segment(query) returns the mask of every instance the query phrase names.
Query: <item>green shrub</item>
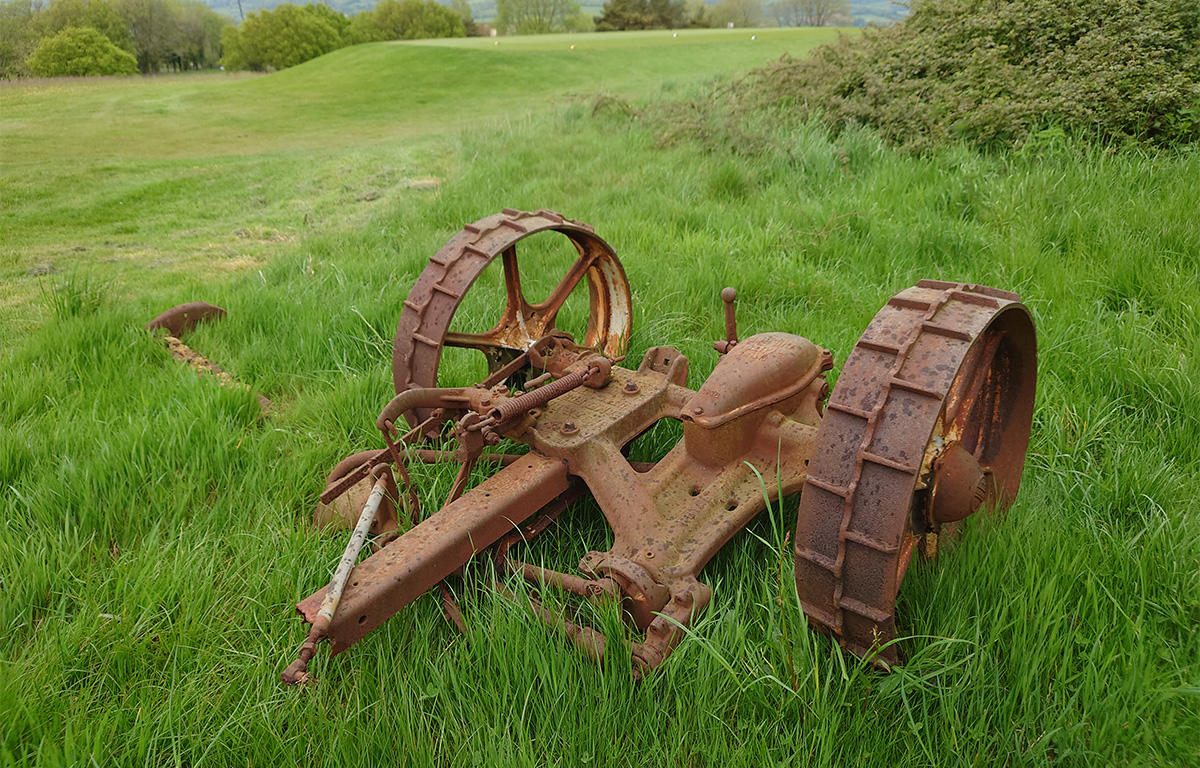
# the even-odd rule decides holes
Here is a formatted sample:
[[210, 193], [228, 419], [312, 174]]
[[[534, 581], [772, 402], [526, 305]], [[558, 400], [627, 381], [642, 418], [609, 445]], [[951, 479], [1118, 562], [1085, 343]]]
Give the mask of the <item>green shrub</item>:
[[262, 10], [248, 14], [240, 27], [223, 29], [221, 41], [224, 51], [220, 64], [228, 69], [277, 70], [293, 66], [342, 47], [342, 31], [349, 29], [349, 22], [335, 12], [324, 6], [311, 4], [303, 7], [284, 3], [271, 10]]
[[374, 19], [382, 34], [382, 39], [388, 40], [411, 39], [421, 39], [465, 36], [465, 27], [461, 16], [451, 9], [432, 0], [382, 0], [375, 6]]
[[855, 123], [873, 125], [891, 142], [917, 151], [958, 139], [977, 146], [1012, 146], [1021, 144], [1031, 133], [1051, 126], [1104, 141], [1139, 141], [1166, 146], [1200, 139], [1200, 3], [1195, 0], [915, 0], [909, 17], [892, 27], [868, 30], [863, 36], [845, 37], [804, 59], [786, 59], [753, 74], [753, 95], [807, 116], [818, 115], [836, 129]]
[[128, 75], [138, 73], [137, 62], [133, 55], [117, 47], [106, 36], [94, 29], [85, 27], [67, 27], [58, 33], [41, 41], [27, 60], [27, 66], [34, 75], [45, 77], [68, 76]]

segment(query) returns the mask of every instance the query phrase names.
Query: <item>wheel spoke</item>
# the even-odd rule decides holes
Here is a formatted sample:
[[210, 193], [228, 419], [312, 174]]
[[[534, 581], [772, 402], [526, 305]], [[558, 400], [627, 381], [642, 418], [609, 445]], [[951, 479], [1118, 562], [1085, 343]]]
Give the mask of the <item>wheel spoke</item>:
[[504, 311], [504, 319], [511, 320], [527, 318], [530, 313], [530, 306], [523, 295], [521, 285], [515, 245], [504, 250], [501, 255], [506, 295], [506, 307]]
[[508, 348], [505, 344], [492, 333], [481, 334], [450, 331], [446, 331], [443, 340], [445, 346], [476, 349], [488, 354], [494, 351]]
[[476, 334], [451, 331], [447, 331], [443, 340], [444, 346], [478, 350], [486, 359], [489, 374], [494, 373], [520, 355], [522, 351], [513, 347], [503, 339], [490, 332], [486, 334]]
[[539, 313], [543, 318], [547, 328], [552, 327], [558, 312], [565, 303], [573, 290], [587, 273], [596, 258], [590, 252], [583, 250], [580, 255], [558, 284], [544, 301], [532, 306], [532, 309]]

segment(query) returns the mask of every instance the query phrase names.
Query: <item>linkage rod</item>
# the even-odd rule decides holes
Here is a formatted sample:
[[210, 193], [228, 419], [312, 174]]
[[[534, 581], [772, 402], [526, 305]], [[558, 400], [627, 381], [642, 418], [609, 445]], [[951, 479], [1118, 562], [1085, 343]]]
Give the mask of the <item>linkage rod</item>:
[[501, 423], [515, 416], [545, 405], [551, 400], [583, 385], [599, 370], [599, 366], [592, 365], [580, 370], [567, 374], [553, 382], [500, 403], [488, 413], [497, 423]]
[[281, 673], [281, 678], [284, 683], [292, 685], [307, 681], [307, 664], [314, 654], [316, 644], [327, 632], [338, 606], [347, 581], [366, 539], [367, 534], [377, 514], [387, 489], [388, 471], [386, 465], [381, 465], [375, 472], [377, 478], [327, 589], [316, 618], [296, 660]]

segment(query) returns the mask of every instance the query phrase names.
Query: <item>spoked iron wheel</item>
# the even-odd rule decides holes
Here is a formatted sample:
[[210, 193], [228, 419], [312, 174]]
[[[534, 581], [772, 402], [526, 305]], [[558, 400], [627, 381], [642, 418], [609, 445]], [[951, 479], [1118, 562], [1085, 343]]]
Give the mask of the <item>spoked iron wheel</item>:
[[[589, 289], [589, 313], [585, 337], [574, 342], [614, 358], [622, 354], [630, 334], [631, 298], [625, 273], [613, 249], [587, 226], [546, 210], [530, 213], [505, 209], [502, 213], [479, 220], [453, 237], [433, 258], [414, 284], [405, 302], [394, 341], [393, 374], [396, 393], [416, 387], [438, 387], [438, 371], [444, 346], [474, 349], [486, 356], [489, 373], [495, 372], [555, 329], [556, 318], [572, 291], [586, 277]], [[566, 236], [578, 252], [578, 257], [544, 302], [530, 303], [522, 292], [516, 245], [527, 237], [549, 230]], [[493, 328], [481, 334], [450, 331], [451, 320], [468, 290], [488, 265], [498, 257], [502, 260], [506, 302]], [[419, 409], [405, 416], [413, 427], [428, 418], [430, 414]], [[439, 427], [433, 425], [427, 432], [434, 435]]]
[[1015, 294], [984, 287], [923, 280], [918, 285], [893, 297], [871, 322], [847, 360], [821, 421], [800, 502], [795, 542], [797, 588], [805, 614], [815, 628], [832, 633], [846, 649], [887, 666], [902, 661], [895, 643], [895, 605], [897, 593], [915, 549], [923, 539], [985, 507], [1005, 508], [1017, 493], [1030, 434], [1036, 376], [1036, 340], [1031, 315]]

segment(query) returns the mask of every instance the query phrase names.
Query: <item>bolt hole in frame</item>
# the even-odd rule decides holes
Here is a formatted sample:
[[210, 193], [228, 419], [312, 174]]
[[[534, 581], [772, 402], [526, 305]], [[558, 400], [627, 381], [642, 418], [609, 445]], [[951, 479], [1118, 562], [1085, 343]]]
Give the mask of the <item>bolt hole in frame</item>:
[[[1031, 319], [1014, 294], [969, 284], [924, 281], [890, 299], [845, 362], [837, 387], [823, 409], [831, 353], [797, 335], [774, 331], [737, 339], [733, 290], [724, 291], [727, 338], [714, 344], [722, 357], [700, 390], [687, 389], [687, 359], [669, 347], [651, 348], [638, 366], [623, 357], [629, 331], [629, 290], [614, 251], [586, 227], [550, 212], [505, 211], [469, 225], [432, 259], [406, 299], [397, 330], [393, 368], [397, 396], [383, 413], [403, 413], [418, 439], [443, 433], [425, 428], [429, 419], [443, 419], [457, 452], [425, 451], [475, 466], [486, 446], [505, 440], [529, 446], [525, 459], [504, 465], [472, 489], [459, 484], [441, 508], [360, 563], [343, 611], [318, 628], [317, 609], [331, 594], [322, 589], [297, 606], [313, 627], [301, 658], [325, 638], [339, 654], [384, 620], [490, 547], [500, 567], [587, 599], [618, 595], [630, 621], [627, 643], [637, 675], [662, 664], [712, 596], [698, 576], [714, 554], [776, 497], [801, 492], [796, 533], [796, 584], [812, 626], [835, 635], [844, 647], [886, 666], [902, 661], [893, 649], [895, 599], [916, 544], [982, 507], [1006, 505], [1017, 490], [1030, 427], [1037, 354]], [[456, 331], [452, 321], [487, 268], [540, 253], [531, 235], [565, 238], [571, 264], [548, 293], [566, 322], [569, 298], [587, 284], [587, 327], [569, 336], [557, 331], [557, 314], [517, 292], [509, 270], [500, 319], [485, 331]], [[542, 532], [582, 492], [590, 492], [613, 535], [609, 550], [584, 553], [576, 576], [523, 564], [506, 557], [514, 538], [527, 540]], [[441, 354], [452, 345], [487, 352], [488, 376], [483, 387], [438, 389]], [[403, 454], [378, 450], [328, 486], [322, 502], [336, 506], [374, 468], [407, 476]], [[607, 637], [546, 610], [532, 597], [534, 613], [592, 658], [603, 659]], [[661, 423], [673, 424], [682, 434], [653, 467], [635, 467], [625, 458], [635, 438], [655, 433]], [[524, 369], [527, 392], [497, 387]], [[302, 680], [300, 659], [283, 676], [289, 683]], [[550, 275], [520, 263], [516, 270], [524, 287], [526, 274]], [[764, 497], [760, 475], [779, 479]]]

